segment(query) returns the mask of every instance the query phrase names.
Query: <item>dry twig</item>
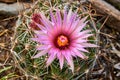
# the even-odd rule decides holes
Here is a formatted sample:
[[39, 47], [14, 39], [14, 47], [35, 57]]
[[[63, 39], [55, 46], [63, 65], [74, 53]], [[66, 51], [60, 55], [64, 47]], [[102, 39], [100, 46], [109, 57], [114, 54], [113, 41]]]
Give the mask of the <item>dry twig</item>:
[[106, 2], [102, 0], [87, 0], [89, 1], [93, 4], [98, 7], [106, 13], [113, 16], [114, 17], [119, 20], [120, 20], [120, 11], [119, 11], [115, 8]]

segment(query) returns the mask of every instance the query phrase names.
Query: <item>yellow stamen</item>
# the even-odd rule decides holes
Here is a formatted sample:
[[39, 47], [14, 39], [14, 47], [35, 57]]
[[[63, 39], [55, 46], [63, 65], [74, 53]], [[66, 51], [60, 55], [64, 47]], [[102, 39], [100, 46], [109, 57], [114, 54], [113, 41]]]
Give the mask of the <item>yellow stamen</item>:
[[59, 47], [60, 45], [60, 47], [68, 45], [68, 38], [66, 36], [62, 35], [60, 35], [57, 39], [57, 43]]

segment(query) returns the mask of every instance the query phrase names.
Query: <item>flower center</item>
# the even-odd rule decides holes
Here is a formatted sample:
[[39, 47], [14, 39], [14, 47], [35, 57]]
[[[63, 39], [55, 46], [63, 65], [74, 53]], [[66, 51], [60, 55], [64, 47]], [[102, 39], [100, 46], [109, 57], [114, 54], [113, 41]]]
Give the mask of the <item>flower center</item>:
[[58, 36], [57, 41], [57, 43], [59, 47], [63, 47], [68, 45], [68, 41], [69, 42], [67, 37], [63, 35], [59, 35], [61, 36]]

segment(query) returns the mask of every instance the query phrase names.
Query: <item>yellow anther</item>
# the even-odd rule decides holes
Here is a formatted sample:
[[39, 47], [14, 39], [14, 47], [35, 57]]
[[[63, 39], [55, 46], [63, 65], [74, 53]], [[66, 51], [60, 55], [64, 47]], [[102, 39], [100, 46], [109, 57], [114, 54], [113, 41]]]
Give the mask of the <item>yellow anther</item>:
[[58, 46], [62, 47], [63, 46], [67, 46], [68, 44], [68, 38], [66, 36], [62, 35], [61, 35], [57, 38], [57, 42]]

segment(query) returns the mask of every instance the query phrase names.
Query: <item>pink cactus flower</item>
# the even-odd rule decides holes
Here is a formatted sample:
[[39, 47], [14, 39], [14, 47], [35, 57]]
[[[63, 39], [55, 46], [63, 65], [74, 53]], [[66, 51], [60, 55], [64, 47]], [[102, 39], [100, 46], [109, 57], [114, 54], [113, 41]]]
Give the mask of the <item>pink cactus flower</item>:
[[34, 29], [35, 30], [40, 30], [40, 29], [37, 24], [43, 25], [44, 26], [41, 21], [40, 18], [41, 20], [41, 15], [38, 13], [34, 13], [32, 16], [31, 20], [32, 18], [32, 20], [29, 24], [30, 28]]
[[36, 22], [30, 22], [29, 24], [30, 28], [34, 29], [35, 30], [40, 30], [40, 28], [34, 23]]
[[57, 58], [58, 59], [60, 64], [60, 67], [62, 70], [64, 62], [66, 61], [72, 71], [73, 72], [74, 72], [74, 68], [73, 57], [79, 57], [83, 59], [87, 58], [84, 52], [89, 52], [85, 49], [88, 47], [98, 47], [94, 44], [88, 43], [88, 39], [86, 39], [94, 34], [90, 34], [91, 30], [82, 30], [86, 25], [87, 21], [85, 21], [87, 17], [80, 19], [76, 13], [73, 13], [71, 9], [70, 9], [68, 13], [65, 11], [63, 11], [63, 16], [58, 9], [56, 12], [55, 17], [52, 11], [50, 11], [50, 19], [52, 20], [47, 19], [43, 13], [40, 13], [41, 17], [41, 21], [44, 26], [40, 24], [37, 24], [38, 26], [41, 30], [40, 30], [34, 34], [38, 37], [32, 38], [32, 39], [40, 44], [40, 46], [37, 46], [37, 51], [38, 49], [39, 53], [32, 57], [34, 58], [38, 58], [46, 54], [48, 54], [48, 59], [46, 63], [47, 67], [48, 66]]

